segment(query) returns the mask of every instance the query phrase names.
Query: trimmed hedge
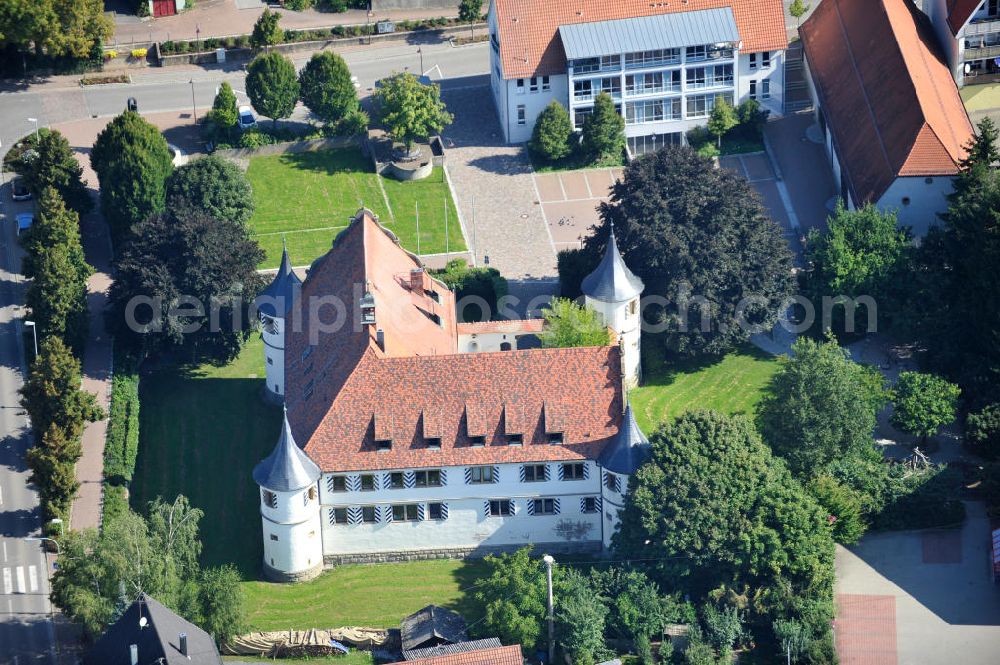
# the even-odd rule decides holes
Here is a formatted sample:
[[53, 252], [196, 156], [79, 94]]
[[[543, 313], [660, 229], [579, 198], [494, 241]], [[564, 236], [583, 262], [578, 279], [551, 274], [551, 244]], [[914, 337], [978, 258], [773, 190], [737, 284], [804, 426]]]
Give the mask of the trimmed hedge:
[[134, 358], [123, 354], [116, 354], [115, 372], [112, 381], [112, 392], [104, 456], [104, 493], [103, 516], [105, 523], [128, 510], [128, 494], [127, 487], [133, 476], [139, 447], [139, 378]]

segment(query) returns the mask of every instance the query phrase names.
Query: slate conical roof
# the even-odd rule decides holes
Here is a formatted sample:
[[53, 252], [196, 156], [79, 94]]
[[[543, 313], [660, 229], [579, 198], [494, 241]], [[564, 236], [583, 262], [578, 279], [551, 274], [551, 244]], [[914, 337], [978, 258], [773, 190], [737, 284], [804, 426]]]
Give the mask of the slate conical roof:
[[274, 449], [270, 455], [255, 466], [252, 476], [255, 482], [265, 489], [284, 492], [301, 490], [315, 483], [321, 475], [320, 469], [295, 442], [288, 422], [286, 409], [284, 415], [281, 435]]
[[262, 314], [276, 318], [284, 318], [285, 314], [290, 310], [302, 282], [294, 271], [285, 245], [283, 249], [281, 264], [273, 281], [259, 294], [257, 303], [258, 311]]
[[582, 291], [585, 295], [604, 302], [624, 302], [632, 299], [641, 294], [644, 287], [643, 282], [629, 270], [619, 252], [612, 224], [608, 243], [603, 258], [595, 270], [582, 281]]
[[646, 437], [639, 427], [635, 419], [630, 402], [628, 402], [619, 431], [614, 440], [607, 445], [599, 458], [599, 462], [603, 468], [618, 474], [631, 475], [650, 457], [650, 445]]

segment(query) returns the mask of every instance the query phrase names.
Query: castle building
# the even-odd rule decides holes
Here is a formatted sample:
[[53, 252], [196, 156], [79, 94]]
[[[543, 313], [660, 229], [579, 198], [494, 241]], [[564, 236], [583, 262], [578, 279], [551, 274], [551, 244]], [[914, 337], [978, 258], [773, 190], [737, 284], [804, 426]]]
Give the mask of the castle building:
[[[637, 373], [638, 351], [631, 355], [627, 345], [639, 337], [628, 309], [643, 286], [625, 267], [613, 238], [600, 267], [588, 281], [588, 302], [599, 308], [618, 338], [618, 345], [576, 348], [526, 348], [541, 329], [539, 320], [463, 324], [456, 321], [455, 295], [429, 273], [368, 210], [361, 211], [335, 240], [332, 249], [312, 265], [292, 308], [321, 311], [283, 329], [285, 418], [275, 451], [255, 468], [253, 476], [260, 489], [265, 574], [281, 581], [311, 578], [327, 565], [438, 556], [479, 556], [532, 544], [548, 552], [602, 551], [609, 547], [630, 477], [647, 456], [649, 445], [635, 421], [624, 394], [627, 375]], [[318, 299], [330, 306], [315, 308]]]
[[286, 246], [283, 250], [281, 264], [274, 279], [257, 298], [256, 303], [265, 349], [265, 367], [267, 394], [276, 401], [283, 401], [285, 378], [285, 316], [291, 309], [296, 294], [301, 286], [301, 281], [292, 268]]

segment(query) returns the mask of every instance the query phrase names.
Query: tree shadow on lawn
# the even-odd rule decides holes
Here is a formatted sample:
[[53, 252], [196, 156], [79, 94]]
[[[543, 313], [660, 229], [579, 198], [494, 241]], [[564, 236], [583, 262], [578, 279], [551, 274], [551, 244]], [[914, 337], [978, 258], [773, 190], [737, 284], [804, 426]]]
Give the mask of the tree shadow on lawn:
[[298, 170], [308, 171], [331, 176], [342, 174], [367, 174], [374, 175], [374, 169], [370, 161], [366, 159], [359, 149], [338, 149], [329, 150], [286, 153], [280, 156], [280, 162], [284, 166]]

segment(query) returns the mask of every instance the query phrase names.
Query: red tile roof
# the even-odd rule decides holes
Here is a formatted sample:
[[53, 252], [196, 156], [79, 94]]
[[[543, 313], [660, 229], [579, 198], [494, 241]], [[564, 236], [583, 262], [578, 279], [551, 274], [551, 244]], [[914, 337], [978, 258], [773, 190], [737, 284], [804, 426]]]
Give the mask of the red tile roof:
[[877, 202], [898, 176], [945, 176], [955, 174], [973, 130], [954, 81], [937, 42], [928, 18], [906, 0], [824, 0], [800, 29], [808, 65], [855, 203]]
[[982, 0], [948, 0], [947, 8], [948, 12], [947, 20], [953, 34], [957, 34], [968, 21], [982, 3]]
[[461, 335], [492, 333], [525, 334], [538, 334], [544, 329], [544, 319], [526, 319], [520, 320], [486, 321], [481, 322], [457, 323], [457, 332]]
[[494, 0], [499, 36], [503, 74], [507, 78], [566, 73], [566, 56], [557, 31], [560, 25], [613, 20], [730, 7], [733, 12], [745, 52], [786, 49], [787, 41], [782, 0]]
[[[286, 339], [286, 403], [293, 434], [309, 456], [326, 472], [596, 458], [617, 432], [624, 412], [620, 355], [617, 346], [522, 350], [479, 354], [455, 353], [454, 295], [436, 281], [427, 281], [442, 302], [411, 292], [409, 274], [418, 264], [367, 211], [339, 235], [332, 250], [313, 267], [303, 287]], [[312, 296], [336, 296], [348, 304], [348, 316], [359, 316], [357, 303], [367, 287], [375, 296], [377, 326], [384, 330], [385, 352], [378, 345], [374, 332], [354, 324], [333, 332], [320, 332], [307, 315]], [[442, 317], [441, 327], [416, 310], [433, 307]], [[565, 444], [549, 445], [547, 432], [561, 431]], [[507, 434], [523, 434], [523, 446], [507, 446]], [[376, 451], [375, 440], [391, 439], [391, 450]], [[440, 449], [427, 448], [427, 433], [441, 439]], [[485, 446], [471, 446], [470, 435], [485, 436]], [[302, 315], [296, 326], [295, 313]]]
[[523, 659], [520, 644], [501, 647], [462, 652], [446, 655], [400, 662], [391, 665], [523, 665]]

